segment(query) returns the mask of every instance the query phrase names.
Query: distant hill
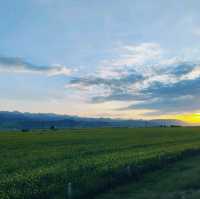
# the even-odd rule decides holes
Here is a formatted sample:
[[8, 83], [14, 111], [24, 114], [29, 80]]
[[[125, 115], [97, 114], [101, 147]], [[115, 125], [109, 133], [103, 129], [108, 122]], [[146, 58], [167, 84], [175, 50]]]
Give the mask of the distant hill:
[[102, 127], [143, 127], [166, 126], [170, 126], [172, 125], [177, 126], [182, 126], [187, 125], [183, 122], [178, 120], [147, 120], [149, 121], [143, 120], [124, 120], [120, 119], [100, 118], [88, 118], [72, 116], [64, 115], [51, 114], [37, 113], [23, 113], [15, 111], [15, 112], [0, 111], [0, 129], [32, 129], [51, 128], [49, 127], [54, 126], [57, 128], [79, 128]]

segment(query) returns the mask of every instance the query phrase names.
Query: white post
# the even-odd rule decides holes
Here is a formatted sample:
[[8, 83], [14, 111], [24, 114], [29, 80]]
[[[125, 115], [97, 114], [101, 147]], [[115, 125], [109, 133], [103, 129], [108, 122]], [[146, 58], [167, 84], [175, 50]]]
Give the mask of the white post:
[[68, 184], [68, 199], [72, 199], [72, 183], [70, 181]]
[[130, 166], [127, 166], [127, 172], [129, 177], [131, 177], [131, 170]]

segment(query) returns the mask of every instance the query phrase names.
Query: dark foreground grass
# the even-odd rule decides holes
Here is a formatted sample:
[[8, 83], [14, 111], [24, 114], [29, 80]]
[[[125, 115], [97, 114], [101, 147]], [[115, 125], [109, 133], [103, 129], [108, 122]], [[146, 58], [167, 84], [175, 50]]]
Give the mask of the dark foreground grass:
[[189, 157], [170, 165], [165, 168], [145, 175], [142, 180], [133, 183], [125, 186], [122, 186], [111, 191], [109, 193], [103, 194], [94, 199], [199, 199], [200, 197], [200, 155], [187, 158]]
[[108, 129], [93, 129], [71, 130], [60, 130], [55, 132], [41, 131], [25, 133], [7, 133], [9, 132], [0, 133], [0, 199], [61, 199], [68, 198], [68, 187], [70, 182], [72, 186], [72, 198], [89, 198], [102, 191], [108, 190], [117, 185], [125, 183], [131, 180], [139, 180], [145, 172], [154, 170], [164, 167], [169, 163], [188, 156], [192, 156], [199, 152], [200, 146], [200, 128], [145, 128], [138, 129], [118, 128]]

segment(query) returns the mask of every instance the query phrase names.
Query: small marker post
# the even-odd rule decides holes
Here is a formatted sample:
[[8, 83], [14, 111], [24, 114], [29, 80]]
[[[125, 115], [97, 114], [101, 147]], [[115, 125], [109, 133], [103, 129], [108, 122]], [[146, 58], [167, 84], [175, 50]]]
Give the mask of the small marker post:
[[127, 169], [127, 173], [130, 178], [131, 176], [131, 168], [128, 164]]
[[67, 190], [68, 194], [67, 192], [68, 198], [68, 199], [72, 199], [72, 183], [70, 182], [69, 181]]

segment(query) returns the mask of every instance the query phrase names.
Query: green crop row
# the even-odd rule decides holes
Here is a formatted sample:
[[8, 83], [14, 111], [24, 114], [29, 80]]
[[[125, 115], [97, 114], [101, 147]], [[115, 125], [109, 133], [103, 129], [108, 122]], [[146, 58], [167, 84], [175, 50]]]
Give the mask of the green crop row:
[[169, 163], [178, 159], [182, 158], [186, 155], [195, 155], [200, 149], [200, 128], [142, 128], [138, 129], [130, 128], [109, 128], [105, 129], [86, 129], [60, 130], [53, 132], [43, 130], [39, 131], [22, 133], [18, 132], [0, 132], [0, 199], [43, 199], [88, 198], [99, 192], [110, 189], [118, 184], [124, 183], [131, 179], [138, 180], [147, 171], [151, 171], [165, 166]]

